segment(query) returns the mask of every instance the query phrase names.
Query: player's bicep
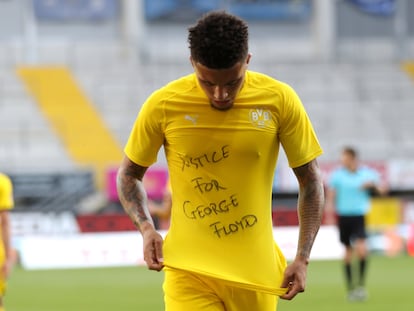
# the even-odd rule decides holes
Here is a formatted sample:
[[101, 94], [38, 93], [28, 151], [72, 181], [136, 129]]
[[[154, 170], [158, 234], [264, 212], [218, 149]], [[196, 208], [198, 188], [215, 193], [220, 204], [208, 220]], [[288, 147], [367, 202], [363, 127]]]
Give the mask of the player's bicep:
[[319, 184], [321, 183], [321, 176], [319, 167], [318, 163], [316, 159], [314, 159], [309, 162], [305, 164], [295, 168], [293, 168], [293, 171], [297, 179], [299, 184], [301, 187], [305, 187], [314, 184], [315, 182]]
[[142, 181], [144, 175], [148, 167], [141, 166], [135, 163], [126, 156], [124, 156], [117, 174], [117, 189], [119, 198], [122, 203], [133, 202], [139, 199], [140, 202], [144, 200], [144, 191]]
[[130, 178], [142, 181], [144, 175], [147, 169], [147, 167], [143, 166], [140, 165], [131, 160], [128, 156], [124, 156], [118, 171], [118, 181], [122, 183], [122, 178]]

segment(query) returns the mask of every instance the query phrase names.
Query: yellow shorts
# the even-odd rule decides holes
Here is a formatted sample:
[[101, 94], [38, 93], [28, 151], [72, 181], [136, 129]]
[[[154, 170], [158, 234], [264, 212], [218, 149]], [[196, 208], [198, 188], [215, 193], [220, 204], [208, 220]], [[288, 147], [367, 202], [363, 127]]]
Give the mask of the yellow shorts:
[[[2, 271], [0, 271], [0, 299], [2, 296], [3, 298], [6, 291], [7, 281], [5, 277], [4, 276]], [[4, 252], [1, 246], [0, 247], [0, 267], [3, 267], [5, 261], [4, 256]]]
[[165, 306], [165, 311], [180, 311], [184, 310], [199, 311], [249, 311], [253, 310], [270, 311], [275, 311], [277, 306], [278, 296], [260, 292], [248, 290], [232, 286], [221, 280], [186, 271], [169, 268], [165, 268], [165, 278], [163, 286]]
[[7, 281], [2, 277], [0, 277], [0, 298], [4, 297], [6, 291], [7, 285]]

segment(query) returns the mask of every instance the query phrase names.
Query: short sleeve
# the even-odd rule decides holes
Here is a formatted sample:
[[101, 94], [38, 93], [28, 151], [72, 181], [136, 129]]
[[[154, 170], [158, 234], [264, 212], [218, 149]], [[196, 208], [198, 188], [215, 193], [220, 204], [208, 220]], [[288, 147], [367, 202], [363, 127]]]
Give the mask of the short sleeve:
[[136, 119], [124, 150], [125, 153], [130, 160], [139, 165], [147, 167], [156, 162], [158, 153], [164, 141], [163, 124], [164, 120], [163, 105], [162, 99], [158, 91], [151, 95], [143, 105]]
[[304, 108], [300, 99], [294, 90], [286, 84], [282, 94], [283, 103], [282, 118], [279, 131], [279, 139], [285, 151], [290, 167], [294, 168], [306, 164], [323, 153], [316, 135], [310, 120]]

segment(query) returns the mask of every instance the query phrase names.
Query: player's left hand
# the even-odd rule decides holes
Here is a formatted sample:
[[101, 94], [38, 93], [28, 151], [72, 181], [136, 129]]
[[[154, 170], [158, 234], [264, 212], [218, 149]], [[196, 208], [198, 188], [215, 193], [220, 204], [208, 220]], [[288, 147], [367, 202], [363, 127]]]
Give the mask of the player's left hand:
[[164, 267], [162, 247], [163, 245], [163, 239], [161, 235], [151, 226], [147, 229], [142, 231], [143, 241], [143, 247], [144, 259], [146, 263], [148, 268], [151, 270], [161, 271]]
[[281, 299], [292, 300], [297, 294], [305, 291], [306, 280], [307, 270], [307, 260], [301, 260], [297, 259], [291, 263], [286, 269], [284, 275], [284, 279], [281, 286], [283, 288], [288, 288], [287, 292], [284, 295], [280, 296]]

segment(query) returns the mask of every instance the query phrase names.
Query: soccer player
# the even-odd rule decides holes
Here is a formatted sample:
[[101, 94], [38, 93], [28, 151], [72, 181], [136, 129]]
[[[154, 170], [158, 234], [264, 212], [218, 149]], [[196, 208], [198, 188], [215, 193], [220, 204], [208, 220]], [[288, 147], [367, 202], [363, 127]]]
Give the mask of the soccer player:
[[0, 173], [0, 224], [1, 232], [0, 255], [0, 263], [1, 267], [0, 276], [0, 311], [4, 311], [3, 302], [3, 298], [5, 293], [6, 285], [6, 281], [13, 263], [12, 248], [11, 249], [10, 236], [9, 211], [13, 207], [14, 203], [13, 196], [13, 190], [12, 183], [10, 179], [7, 175]]
[[[365, 224], [365, 216], [368, 212], [370, 207], [370, 199], [372, 194], [386, 194], [386, 188], [379, 185], [379, 174], [375, 170], [359, 164], [357, 152], [353, 147], [345, 147], [342, 152], [341, 157], [342, 166], [334, 171], [330, 177], [327, 194], [326, 205], [326, 223], [335, 223], [335, 217], [338, 215], [339, 238], [345, 249], [343, 261], [349, 300], [354, 301], [364, 301], [367, 297], [367, 293], [365, 289], [365, 282], [367, 263], [367, 257], [368, 253], [366, 241], [367, 234]], [[354, 255], [354, 250], [358, 259], [358, 278], [354, 280], [352, 269], [352, 263]]]
[[154, 222], [156, 229], [167, 229], [169, 226], [169, 221], [171, 216], [172, 200], [171, 187], [169, 179], [163, 191], [162, 199], [161, 202], [158, 202], [150, 200], [148, 202], [148, 206], [149, 210]]
[[[252, 57], [248, 49], [248, 25], [240, 18], [222, 11], [214, 11], [203, 16], [189, 31], [188, 38], [191, 62], [194, 72], [170, 83], [153, 93], [142, 106], [125, 147], [125, 156], [118, 171], [117, 184], [121, 203], [143, 236], [144, 258], [149, 269], [166, 272], [163, 287], [166, 310], [225, 310], [230, 311], [251, 310], [274, 311], [279, 297], [290, 300], [305, 290], [307, 270], [311, 249], [319, 229], [324, 201], [323, 185], [316, 159], [322, 151], [310, 121], [298, 96], [290, 86], [263, 74], [246, 70]], [[271, 211], [272, 177], [281, 144], [299, 183], [298, 213], [300, 221], [299, 236], [296, 256], [289, 266], [273, 237]], [[156, 161], [158, 151], [163, 144], [172, 188], [171, 226], [164, 241], [155, 229], [147, 205], [147, 201], [142, 179], [148, 167]]]

